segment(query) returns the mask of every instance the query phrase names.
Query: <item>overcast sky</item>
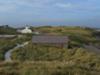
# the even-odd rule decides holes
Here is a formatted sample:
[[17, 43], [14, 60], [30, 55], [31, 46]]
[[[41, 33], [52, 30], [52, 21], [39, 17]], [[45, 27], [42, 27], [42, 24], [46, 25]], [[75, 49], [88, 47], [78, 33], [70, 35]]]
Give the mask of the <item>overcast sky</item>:
[[20, 25], [30, 24], [31, 25], [77, 25], [100, 27], [100, 0], [0, 0], [0, 25], [4, 24], [15, 25], [15, 26]]

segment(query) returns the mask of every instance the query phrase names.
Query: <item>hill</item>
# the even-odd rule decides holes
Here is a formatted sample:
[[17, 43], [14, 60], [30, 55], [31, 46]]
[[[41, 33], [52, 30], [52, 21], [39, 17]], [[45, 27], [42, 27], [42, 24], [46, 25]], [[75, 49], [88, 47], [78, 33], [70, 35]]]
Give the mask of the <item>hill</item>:
[[13, 28], [7, 25], [3, 25], [5, 26], [0, 26], [0, 34], [16, 34], [17, 33], [15, 28]]
[[[29, 44], [26, 46], [21, 48], [15, 49], [12, 53], [11, 57], [13, 61], [11, 62], [3, 62], [3, 60], [0, 61], [2, 61], [0, 64], [0, 74], [5, 75], [100, 75], [100, 55], [98, 55], [94, 52], [91, 51], [93, 50], [89, 50], [83, 46], [86, 45], [92, 45], [98, 48], [100, 47], [98, 47], [100, 44], [100, 39], [97, 39], [97, 34], [94, 33], [98, 33], [93, 29], [89, 28], [75, 27], [65, 27], [67, 26], [59, 27], [43, 26], [41, 27], [31, 27], [32, 30], [37, 31], [41, 33], [41, 35], [65, 35], [69, 37], [70, 39], [69, 46], [70, 47], [66, 48], [53, 47], [49, 45], [37, 45], [33, 44], [31, 38], [32, 40], [31, 34], [30, 36], [26, 34], [26, 38], [24, 37], [23, 37], [20, 39], [16, 38], [16, 41], [6, 40], [8, 41], [1, 40], [0, 45], [1, 46], [3, 47], [5, 44], [5, 48], [9, 49], [8, 48], [7, 46], [11, 45], [12, 46], [17, 43], [21, 43], [27, 41], [29, 41]], [[10, 41], [12, 42], [10, 43], [6, 43]], [[3, 48], [0, 50], [3, 51]], [[13, 43], [14, 42], [16, 43]], [[2, 55], [2, 52], [1, 53]]]

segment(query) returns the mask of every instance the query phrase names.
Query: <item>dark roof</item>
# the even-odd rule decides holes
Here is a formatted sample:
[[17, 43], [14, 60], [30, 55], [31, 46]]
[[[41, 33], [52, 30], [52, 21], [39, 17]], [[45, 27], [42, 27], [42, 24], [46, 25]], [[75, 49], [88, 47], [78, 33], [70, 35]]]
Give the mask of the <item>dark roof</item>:
[[33, 36], [32, 41], [34, 43], [67, 43], [69, 40], [67, 36], [58, 36], [54, 35], [56, 36], [52, 35], [39, 35], [37, 36]]

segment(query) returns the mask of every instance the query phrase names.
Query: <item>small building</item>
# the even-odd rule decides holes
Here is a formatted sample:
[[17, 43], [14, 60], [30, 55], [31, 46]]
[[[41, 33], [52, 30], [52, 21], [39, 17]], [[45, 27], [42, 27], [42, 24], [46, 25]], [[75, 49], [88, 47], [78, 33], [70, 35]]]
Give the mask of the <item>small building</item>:
[[44, 45], [48, 44], [47, 45], [49, 44], [51, 46], [55, 46], [64, 47], [68, 47], [68, 44], [69, 40], [67, 36], [63, 36], [53, 35], [39, 35], [37, 36], [33, 36], [32, 39], [32, 43], [35, 44], [43, 44], [41, 45], [46, 44]]
[[19, 30], [19, 29], [16, 31], [23, 34], [32, 33], [32, 31], [29, 27], [25, 27], [25, 29], [24, 29]]

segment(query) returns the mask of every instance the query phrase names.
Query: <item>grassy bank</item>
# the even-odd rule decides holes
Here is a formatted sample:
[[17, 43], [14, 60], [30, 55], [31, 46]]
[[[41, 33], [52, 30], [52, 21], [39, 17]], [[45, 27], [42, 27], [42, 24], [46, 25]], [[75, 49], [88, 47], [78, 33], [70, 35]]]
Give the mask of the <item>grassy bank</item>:
[[[83, 43], [84, 44], [88, 45], [91, 44], [95, 46], [96, 44], [100, 45], [100, 40], [97, 40], [94, 34], [94, 30], [89, 28], [73, 27], [58, 27], [45, 26], [41, 27], [35, 27], [30, 29], [36, 30], [40, 32], [42, 33], [40, 34], [57, 35], [64, 35], [68, 36], [70, 40], [69, 44], [69, 48], [65, 48], [53, 47], [49, 45], [36, 45], [31, 42], [26, 46], [22, 48], [16, 49], [12, 54], [12, 58], [14, 61], [10, 63], [5, 62], [1, 62], [0, 65], [0, 74], [3, 75], [100, 75], [100, 55], [98, 55], [92, 52], [88, 52], [88, 50], [83, 47]], [[0, 39], [0, 60], [3, 60], [4, 53], [10, 48], [14, 46], [12, 45], [16, 45], [16, 43], [21, 43], [28, 40], [31, 40], [32, 35], [27, 35], [26, 34], [27, 38], [24, 37], [19, 39], [17, 38], [18, 39], [7, 40], [9, 39], [3, 40]]]

